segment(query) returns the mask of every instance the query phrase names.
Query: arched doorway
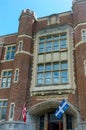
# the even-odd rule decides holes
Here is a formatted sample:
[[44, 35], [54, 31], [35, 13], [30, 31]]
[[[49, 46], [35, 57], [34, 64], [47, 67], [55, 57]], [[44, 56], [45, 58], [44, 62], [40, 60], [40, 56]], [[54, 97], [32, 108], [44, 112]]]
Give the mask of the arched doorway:
[[31, 107], [31, 109], [29, 109], [30, 114], [34, 116], [34, 115], [38, 117], [39, 122], [36, 123], [40, 125], [37, 125], [37, 130], [67, 130], [71, 129], [69, 130], [74, 130], [76, 126], [77, 122], [76, 124], [77, 119], [77, 115], [78, 113], [76, 109], [70, 104], [70, 106], [68, 110], [63, 114], [62, 119], [58, 120], [55, 116], [54, 113], [55, 115], [55, 110], [56, 110], [60, 103], [61, 102], [59, 102], [55, 100], [47, 100], [49, 101], [45, 101], [37, 104]]

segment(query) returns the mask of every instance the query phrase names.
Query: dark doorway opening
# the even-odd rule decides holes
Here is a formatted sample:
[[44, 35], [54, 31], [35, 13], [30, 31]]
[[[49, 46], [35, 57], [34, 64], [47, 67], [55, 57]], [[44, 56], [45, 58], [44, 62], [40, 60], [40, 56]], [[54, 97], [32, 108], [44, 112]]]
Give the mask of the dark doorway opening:
[[53, 122], [49, 123], [48, 130], [63, 130], [63, 126], [62, 122], [54, 122], [52, 123]]
[[63, 130], [63, 120], [62, 117], [59, 121], [55, 116], [54, 113], [49, 113], [48, 116], [48, 130]]

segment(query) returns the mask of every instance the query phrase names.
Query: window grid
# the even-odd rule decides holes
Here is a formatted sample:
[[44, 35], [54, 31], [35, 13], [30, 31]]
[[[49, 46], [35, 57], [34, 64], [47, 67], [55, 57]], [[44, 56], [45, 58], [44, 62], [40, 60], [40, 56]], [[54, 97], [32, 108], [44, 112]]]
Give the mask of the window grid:
[[6, 60], [13, 60], [15, 55], [16, 47], [17, 46], [9, 46], [7, 47], [6, 56]]
[[67, 61], [65, 61], [63, 62], [54, 63], [42, 64], [38, 65], [37, 76], [37, 85], [46, 85], [57, 84], [68, 83], [68, 66]]
[[9, 88], [11, 84], [12, 72], [11, 70], [6, 70], [8, 71], [4, 71], [3, 70], [2, 75], [1, 88]]
[[0, 100], [0, 120], [2, 120], [6, 118], [6, 112], [8, 103], [7, 100]]
[[60, 34], [51, 36], [41, 37], [39, 40], [39, 53], [45, 53], [55, 51], [61, 51], [59, 50], [67, 48], [67, 38], [66, 33], [64, 33]]

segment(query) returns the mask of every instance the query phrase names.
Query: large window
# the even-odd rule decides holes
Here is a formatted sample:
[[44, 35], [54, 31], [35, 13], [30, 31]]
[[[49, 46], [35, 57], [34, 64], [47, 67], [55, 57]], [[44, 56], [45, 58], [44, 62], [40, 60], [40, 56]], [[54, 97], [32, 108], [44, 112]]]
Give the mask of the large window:
[[57, 84], [68, 83], [68, 65], [67, 61], [62, 61], [64, 62], [59, 62], [55, 63], [57, 62], [53, 63], [39, 64], [37, 70], [37, 85], [44, 85]]
[[6, 116], [7, 104], [8, 104], [7, 100], [0, 100], [0, 120], [2, 120], [6, 118]]
[[9, 46], [7, 47], [6, 56], [6, 60], [13, 60], [14, 58], [16, 47], [14, 46]]
[[67, 38], [66, 33], [62, 33], [62, 34], [53, 35], [51, 36], [41, 37], [39, 40], [39, 53], [45, 53], [55, 51], [59, 51], [59, 50], [67, 48]]
[[9, 88], [11, 84], [12, 72], [11, 70], [6, 70], [8, 71], [4, 71], [2, 72], [2, 76], [1, 87], [4, 88]]

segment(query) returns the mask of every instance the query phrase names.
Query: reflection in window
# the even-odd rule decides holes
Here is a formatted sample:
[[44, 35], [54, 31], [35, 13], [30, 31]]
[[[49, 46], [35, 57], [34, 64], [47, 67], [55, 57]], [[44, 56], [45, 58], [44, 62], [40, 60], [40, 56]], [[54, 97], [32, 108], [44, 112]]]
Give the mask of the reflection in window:
[[57, 72], [53, 72], [53, 83], [56, 84], [60, 83], [60, 75], [59, 74], [61, 73]]
[[52, 43], [50, 42], [48, 43], [46, 43], [46, 52], [50, 52], [52, 49]]
[[10, 60], [14, 59], [16, 47], [14, 46], [9, 46], [8, 48], [7, 46], [6, 58], [6, 60]]
[[51, 78], [51, 72], [47, 72], [45, 75], [45, 84], [51, 84], [51, 80], [52, 76]]
[[42, 85], [57, 84], [68, 83], [68, 65], [67, 61], [63, 61], [65, 62], [51, 63], [38, 65], [37, 74], [37, 85]]
[[0, 100], [0, 120], [2, 120], [6, 118], [6, 112], [8, 103], [7, 100]]
[[38, 85], [43, 84], [44, 80], [43, 81], [44, 77], [43, 73], [38, 73], [37, 78], [37, 83], [40, 84]]
[[60, 49], [64, 49], [67, 48], [67, 37], [66, 33], [62, 33], [62, 34], [53, 35], [49, 36], [44, 36], [46, 37], [39, 38], [39, 53], [45, 53], [55, 51], [60, 51]]
[[13, 71], [3, 71], [2, 76], [1, 87], [4, 88], [9, 88], [11, 84], [12, 72]]
[[44, 46], [44, 44], [42, 43], [40, 44], [39, 45], [39, 53], [43, 53], [45, 49]]

